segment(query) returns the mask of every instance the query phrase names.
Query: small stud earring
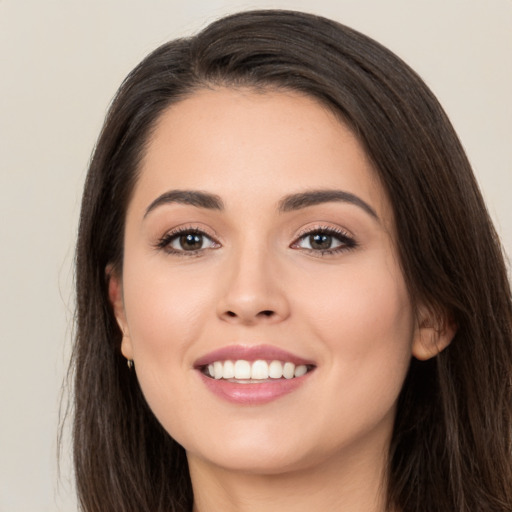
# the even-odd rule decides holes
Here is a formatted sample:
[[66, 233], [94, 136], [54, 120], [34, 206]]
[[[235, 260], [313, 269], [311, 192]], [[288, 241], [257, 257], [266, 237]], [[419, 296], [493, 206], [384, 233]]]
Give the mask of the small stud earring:
[[127, 366], [129, 370], [132, 370], [134, 365], [134, 364], [133, 360], [129, 359], [127, 359]]

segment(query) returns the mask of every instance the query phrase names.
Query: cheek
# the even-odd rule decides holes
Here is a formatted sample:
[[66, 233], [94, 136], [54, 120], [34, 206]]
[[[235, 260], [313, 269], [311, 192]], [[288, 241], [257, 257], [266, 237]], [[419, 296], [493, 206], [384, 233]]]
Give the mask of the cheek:
[[414, 318], [406, 287], [399, 267], [388, 258], [369, 258], [367, 264], [350, 265], [328, 272], [323, 276], [317, 274], [313, 282], [303, 282], [304, 289], [296, 291], [295, 296], [301, 303], [300, 308], [308, 320], [308, 328], [312, 329], [314, 337], [322, 339], [329, 349], [329, 360], [324, 362], [336, 369], [336, 374], [361, 387], [380, 385], [396, 390], [400, 388], [411, 358], [411, 349], [414, 332]]
[[297, 293], [296, 297], [304, 297], [314, 309], [320, 325], [325, 326], [327, 331], [335, 332], [340, 335], [353, 331], [367, 334], [377, 342], [379, 335], [386, 333], [402, 338], [406, 334], [410, 336], [412, 331], [413, 317], [407, 290], [399, 267], [388, 257], [373, 255], [352, 265], [341, 266], [334, 271], [329, 269], [323, 274], [317, 273], [310, 283], [304, 283], [309, 292]]
[[205, 317], [212, 309], [212, 289], [201, 284], [201, 280], [193, 276], [186, 270], [179, 272], [171, 272], [164, 258], [157, 263], [137, 258], [133, 255], [125, 261], [123, 273], [123, 282], [125, 307], [129, 331], [133, 346], [135, 359], [140, 363], [150, 359], [158, 365], [182, 363], [188, 347], [199, 337], [205, 322]]
[[312, 338], [321, 341], [327, 350], [321, 363], [326, 375], [328, 393], [324, 397], [312, 396], [311, 407], [322, 407], [330, 410], [330, 421], [333, 431], [343, 430], [349, 440], [375, 430], [376, 425], [382, 425], [384, 429], [390, 429], [394, 418], [395, 405], [410, 364], [414, 322], [408, 294], [399, 269], [377, 263], [341, 269], [323, 279], [317, 273], [315, 282], [310, 283], [308, 296], [298, 290], [296, 295], [302, 301], [300, 308], [307, 320], [303, 327], [303, 332], [309, 332]]
[[194, 389], [190, 386], [189, 377], [193, 372], [191, 351], [198, 339], [203, 338], [212, 310], [212, 288], [204, 286], [204, 280], [193, 278], [190, 271], [172, 272], [164, 259], [157, 264], [153, 261], [136, 258], [135, 250], [125, 262], [123, 272], [123, 286], [126, 314], [135, 363], [136, 374], [143, 393], [151, 409], [166, 429], [181, 438], [181, 423], [173, 411], [180, 411], [180, 418], [189, 415], [193, 417], [193, 411], [187, 413], [194, 403]]

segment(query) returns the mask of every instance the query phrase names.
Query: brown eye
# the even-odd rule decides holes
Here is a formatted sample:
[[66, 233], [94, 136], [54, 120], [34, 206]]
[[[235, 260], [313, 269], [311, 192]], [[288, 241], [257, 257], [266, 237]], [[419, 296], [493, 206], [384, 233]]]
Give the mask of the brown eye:
[[357, 246], [356, 242], [352, 237], [345, 233], [337, 230], [329, 229], [316, 229], [302, 235], [297, 241], [293, 243], [291, 247], [297, 249], [303, 249], [310, 253], [318, 255], [333, 255], [342, 251], [351, 249]]
[[166, 234], [159, 242], [157, 246], [172, 254], [194, 254], [204, 250], [218, 248], [219, 244], [201, 231], [193, 230], [184, 230], [173, 233]]
[[179, 236], [177, 240], [180, 249], [186, 251], [193, 251], [201, 249], [203, 245], [203, 235], [195, 233], [190, 233]]
[[332, 248], [333, 238], [331, 235], [321, 233], [317, 233], [309, 236], [309, 244], [311, 249], [322, 250], [327, 250]]

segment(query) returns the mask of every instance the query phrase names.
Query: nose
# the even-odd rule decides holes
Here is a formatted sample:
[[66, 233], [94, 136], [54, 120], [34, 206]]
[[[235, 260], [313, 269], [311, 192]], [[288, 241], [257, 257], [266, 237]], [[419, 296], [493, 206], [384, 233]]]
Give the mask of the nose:
[[218, 277], [224, 280], [223, 293], [219, 300], [217, 313], [220, 319], [230, 323], [244, 325], [254, 325], [260, 323], [278, 323], [288, 318], [290, 311], [289, 303], [285, 291], [284, 280], [279, 278], [280, 274], [276, 260], [266, 251], [262, 249], [258, 251], [243, 251], [235, 260], [229, 262], [229, 268], [225, 274]]

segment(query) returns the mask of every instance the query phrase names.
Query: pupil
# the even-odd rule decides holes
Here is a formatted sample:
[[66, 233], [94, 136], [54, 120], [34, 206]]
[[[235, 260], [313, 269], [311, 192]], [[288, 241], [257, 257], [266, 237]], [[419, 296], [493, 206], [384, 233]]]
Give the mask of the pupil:
[[196, 250], [201, 248], [202, 244], [202, 236], [198, 234], [189, 234], [180, 236], [180, 243], [181, 247], [185, 250]]
[[316, 234], [310, 236], [310, 246], [314, 249], [330, 249], [332, 241], [332, 236], [324, 234]]

